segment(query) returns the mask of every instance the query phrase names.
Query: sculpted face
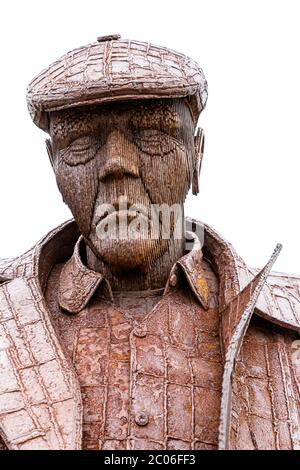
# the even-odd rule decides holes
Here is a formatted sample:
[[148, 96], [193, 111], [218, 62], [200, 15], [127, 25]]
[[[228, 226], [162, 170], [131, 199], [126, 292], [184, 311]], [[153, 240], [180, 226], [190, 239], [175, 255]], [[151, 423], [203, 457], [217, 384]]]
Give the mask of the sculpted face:
[[[78, 225], [87, 243], [97, 257], [108, 264], [122, 269], [139, 268], [146, 271], [156, 259], [168, 249], [169, 240], [161, 238], [163, 220], [159, 221], [160, 236], [156, 239], [139, 234], [140, 225], [135, 233], [122, 237], [117, 231], [112, 239], [98, 236], [113, 221], [119, 224], [124, 215], [130, 224], [138, 217], [148, 221], [151, 219], [151, 204], [182, 205], [190, 185], [194, 164], [194, 125], [188, 105], [182, 100], [164, 100], [149, 100], [109, 104], [101, 106], [77, 108], [50, 113], [51, 158], [58, 186]], [[171, 238], [173, 234], [176, 218], [171, 216]], [[135, 204], [143, 207], [131, 208]]]

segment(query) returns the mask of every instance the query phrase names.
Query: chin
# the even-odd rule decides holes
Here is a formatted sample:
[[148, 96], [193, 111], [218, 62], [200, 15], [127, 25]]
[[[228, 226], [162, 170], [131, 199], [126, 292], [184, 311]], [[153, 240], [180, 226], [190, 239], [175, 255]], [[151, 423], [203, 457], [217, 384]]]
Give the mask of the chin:
[[146, 272], [150, 270], [151, 266], [163, 253], [166, 250], [167, 246], [166, 240], [161, 241], [148, 239], [118, 239], [108, 240], [93, 240], [93, 251], [99, 259], [105, 262], [108, 266], [125, 271], [138, 269], [143, 272]]

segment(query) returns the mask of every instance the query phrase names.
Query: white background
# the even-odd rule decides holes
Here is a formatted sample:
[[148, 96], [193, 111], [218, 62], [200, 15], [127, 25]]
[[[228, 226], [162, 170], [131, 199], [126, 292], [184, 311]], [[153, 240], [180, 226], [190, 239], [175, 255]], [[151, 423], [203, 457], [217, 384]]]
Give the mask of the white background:
[[46, 135], [32, 124], [26, 108], [25, 91], [28, 82], [45, 67], [67, 51], [96, 40], [97, 36], [119, 32], [122, 37], [147, 41], [166, 46], [187, 54], [199, 62], [208, 78], [209, 97], [206, 109], [201, 116], [199, 123], [206, 131], [206, 146], [201, 178], [201, 188], [199, 197], [188, 196], [185, 212], [212, 225], [235, 246], [238, 252], [251, 266], [260, 267], [265, 263], [277, 242], [281, 241], [285, 247], [276, 264], [276, 270], [300, 273], [299, 236], [299, 191], [300, 150], [299, 127], [300, 105], [300, 2], [296, 0], [220, 0], [188, 1], [150, 0], [80, 1], [52, 0], [48, 2], [30, 0], [22, 1], [0, 2], [1, 24], [0, 32], [1, 66], [0, 80], [1, 90], [0, 225], [0, 258], [19, 255], [30, 247], [52, 228], [70, 217], [70, 212], [62, 202], [47, 158], [44, 142]]

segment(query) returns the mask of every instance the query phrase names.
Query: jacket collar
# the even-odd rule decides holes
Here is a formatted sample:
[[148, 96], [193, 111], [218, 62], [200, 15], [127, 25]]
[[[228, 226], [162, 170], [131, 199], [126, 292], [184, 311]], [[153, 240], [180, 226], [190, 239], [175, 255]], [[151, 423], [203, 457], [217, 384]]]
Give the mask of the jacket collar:
[[[65, 264], [61, 272], [58, 290], [58, 297], [59, 303], [62, 308], [70, 313], [76, 314], [86, 307], [98, 288], [102, 288], [105, 296], [113, 300], [112, 290], [109, 283], [101, 273], [91, 270], [83, 263], [80, 253], [80, 249], [84, 241], [82, 236], [80, 236], [75, 246], [74, 251], [71, 257]], [[192, 249], [175, 263], [170, 272], [169, 277], [164, 290], [164, 295], [173, 289], [173, 285], [172, 279], [178, 275], [178, 271], [182, 271], [194, 295], [204, 308], [208, 309], [208, 289], [202, 264], [202, 253], [200, 241], [195, 234], [190, 234], [193, 238], [193, 245]]]

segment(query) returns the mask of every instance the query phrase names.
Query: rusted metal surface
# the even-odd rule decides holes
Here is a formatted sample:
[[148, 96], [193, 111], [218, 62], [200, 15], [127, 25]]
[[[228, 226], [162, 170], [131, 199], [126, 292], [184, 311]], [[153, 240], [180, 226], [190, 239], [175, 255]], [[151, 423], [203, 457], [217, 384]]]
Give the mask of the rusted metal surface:
[[[260, 273], [249, 268], [227, 241], [210, 227], [184, 218], [183, 203], [191, 185], [194, 195], [199, 192], [199, 174], [203, 156], [204, 136], [202, 129], [196, 130], [197, 120], [206, 103], [207, 85], [202, 70], [194, 61], [179, 53], [151, 44], [120, 39], [117, 35], [108, 35], [87, 46], [69, 52], [36, 77], [29, 85], [27, 99], [32, 120], [49, 134], [46, 147], [59, 189], [75, 220], [62, 225], [48, 234], [31, 250], [19, 257], [0, 261], [0, 448], [19, 449], [296, 449], [300, 447], [300, 351], [298, 335], [300, 328], [300, 277], [273, 273], [267, 277], [271, 264]], [[151, 208], [158, 205], [180, 208], [180, 215], [171, 213], [168, 237], [164, 237], [162, 217], [158, 218], [158, 236], [144, 237], [140, 225], [134, 236], [100, 237], [97, 229], [116, 216], [118, 226], [124, 213], [132, 222], [138, 215], [149, 221], [155, 218]], [[192, 250], [186, 252], [185, 235], [191, 240], [189, 231], [182, 230], [176, 237], [175, 225], [184, 229], [186, 224], [194, 227]], [[125, 209], [119, 200], [126, 196]], [[102, 209], [110, 204], [112, 213]]]

